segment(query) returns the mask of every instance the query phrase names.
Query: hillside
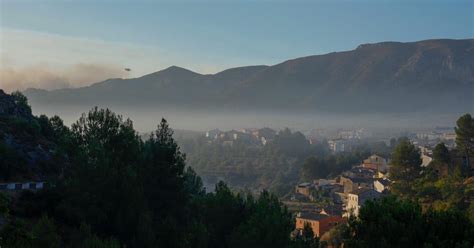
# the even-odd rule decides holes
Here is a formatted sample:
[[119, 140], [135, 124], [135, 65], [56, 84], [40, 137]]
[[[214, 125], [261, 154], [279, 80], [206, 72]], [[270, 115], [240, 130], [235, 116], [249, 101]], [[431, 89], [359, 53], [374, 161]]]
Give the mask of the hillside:
[[0, 181], [43, 180], [51, 176], [56, 176], [61, 173], [61, 169], [67, 162], [67, 157], [59, 150], [52, 134], [52, 128], [49, 124], [48, 118], [44, 116], [38, 117], [33, 116], [25, 98], [20, 95], [9, 95], [0, 90], [0, 172]]
[[437, 110], [449, 111], [454, 110], [472, 111], [474, 107], [474, 40], [454, 40], [440, 39], [405, 43], [397, 42], [387, 42], [361, 45], [354, 50], [297, 58], [272, 66], [252, 66], [229, 69], [216, 74], [204, 75], [175, 66], [142, 77], [130, 79], [111, 79], [82, 88], [47, 91], [29, 89], [25, 93], [32, 103], [39, 106], [76, 106], [84, 103], [111, 106], [164, 107], [164, 106], [196, 110], [214, 108], [226, 110], [240, 110], [253, 109], [268, 110], [276, 108], [282, 110], [356, 112], [395, 112]]

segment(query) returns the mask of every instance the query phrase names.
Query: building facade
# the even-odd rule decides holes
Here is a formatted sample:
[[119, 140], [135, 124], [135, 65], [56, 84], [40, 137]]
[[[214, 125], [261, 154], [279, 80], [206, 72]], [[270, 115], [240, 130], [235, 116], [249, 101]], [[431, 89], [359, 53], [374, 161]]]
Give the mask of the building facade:
[[345, 221], [342, 217], [338, 216], [334, 216], [314, 213], [306, 213], [302, 212], [297, 214], [296, 221], [296, 230], [302, 231], [304, 227], [307, 223], [311, 227], [315, 236], [320, 237], [325, 233], [335, 226]]

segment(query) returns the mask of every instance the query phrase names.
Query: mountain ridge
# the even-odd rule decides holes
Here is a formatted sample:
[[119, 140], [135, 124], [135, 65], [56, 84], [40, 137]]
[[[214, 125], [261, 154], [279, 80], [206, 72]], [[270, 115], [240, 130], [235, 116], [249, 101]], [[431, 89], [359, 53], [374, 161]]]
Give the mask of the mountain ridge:
[[[388, 42], [361, 44], [354, 50], [307, 56], [287, 60], [271, 66], [261, 65], [231, 68], [212, 74], [202, 74], [177, 66], [171, 66], [165, 69], [136, 78], [124, 79], [110, 79], [80, 88], [64, 90], [42, 91], [26, 90], [25, 93], [34, 104], [80, 104], [82, 100], [97, 104], [117, 105], [124, 104], [142, 106], [173, 106], [189, 108], [205, 108], [211, 106], [234, 109], [269, 109], [345, 111], [400, 111], [411, 110], [416, 103], [420, 109], [429, 108], [430, 99], [442, 99], [448, 106], [448, 111], [452, 106], [461, 105], [471, 109], [474, 87], [474, 39], [453, 40], [449, 39], [433, 39], [413, 42]], [[339, 101], [349, 101], [349, 105], [334, 103]], [[432, 108], [439, 108], [438, 103], [434, 102]]]

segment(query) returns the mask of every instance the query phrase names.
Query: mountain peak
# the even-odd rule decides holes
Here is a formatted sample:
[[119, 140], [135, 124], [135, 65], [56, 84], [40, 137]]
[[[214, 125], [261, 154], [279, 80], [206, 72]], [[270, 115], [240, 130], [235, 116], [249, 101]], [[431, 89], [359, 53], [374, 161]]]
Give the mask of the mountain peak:
[[173, 65], [163, 70], [159, 71], [159, 73], [174, 73], [183, 73], [200, 74], [185, 68]]
[[147, 78], [160, 76], [171, 77], [193, 76], [201, 76], [201, 74], [194, 72], [185, 68], [184, 68], [177, 66], [173, 65], [165, 69], [149, 74], [142, 77], [143, 78]]
[[[472, 111], [472, 101], [474, 66], [474, 39], [466, 40], [447, 40], [443, 39], [414, 42], [385, 42], [362, 46], [355, 50], [292, 59], [272, 66], [256, 66], [232, 68], [215, 74], [203, 75], [175, 65], [160, 71], [135, 79], [116, 80], [84, 89], [72, 89], [68, 91], [54, 91], [28, 95], [32, 102], [59, 105], [70, 104], [83, 102], [109, 105], [126, 103], [130, 105], [145, 106], [149, 104], [161, 104], [169, 106], [202, 107], [207, 109], [211, 106], [229, 106], [242, 109], [277, 109], [309, 111], [386, 111], [411, 111], [415, 104], [419, 108], [452, 110], [456, 106], [466, 106], [463, 110]], [[343, 99], [351, 104], [338, 103], [333, 105], [334, 99]], [[432, 101], [439, 98], [444, 101]]]

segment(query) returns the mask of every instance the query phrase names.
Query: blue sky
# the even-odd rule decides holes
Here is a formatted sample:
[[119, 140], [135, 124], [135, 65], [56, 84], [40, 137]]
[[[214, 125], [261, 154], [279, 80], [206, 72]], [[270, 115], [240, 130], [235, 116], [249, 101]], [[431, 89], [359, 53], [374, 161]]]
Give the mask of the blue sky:
[[[296, 57], [354, 49], [358, 44], [385, 41], [412, 41], [436, 38], [446, 38], [461, 39], [474, 37], [474, 1], [279, 1], [121, 1], [10, 1], [0, 0], [0, 15], [2, 68], [21, 73], [21, 69], [32, 67], [48, 67], [48, 73], [61, 74], [64, 80], [75, 81], [67, 76], [71, 68], [79, 64], [93, 65], [98, 64], [115, 69], [125, 66], [132, 68], [132, 74], [119, 76], [137, 76], [155, 71], [176, 64], [203, 73], [213, 73], [229, 67], [253, 64], [274, 64]], [[54, 68], [61, 68], [57, 73]], [[28, 54], [35, 54], [34, 58]]]

